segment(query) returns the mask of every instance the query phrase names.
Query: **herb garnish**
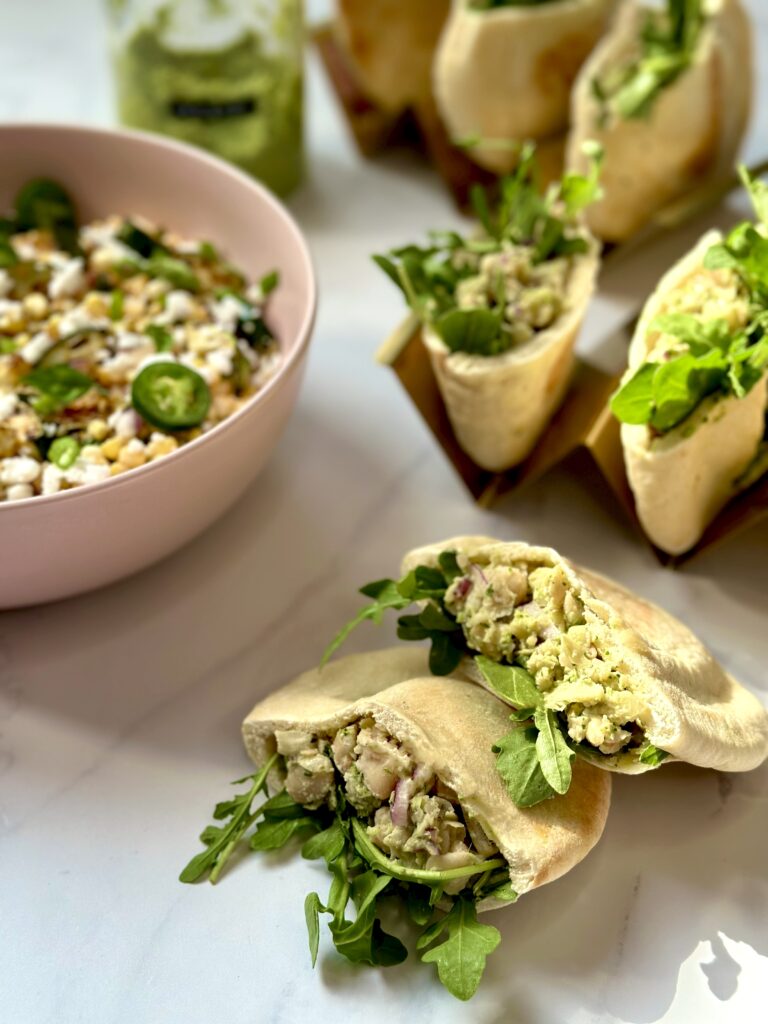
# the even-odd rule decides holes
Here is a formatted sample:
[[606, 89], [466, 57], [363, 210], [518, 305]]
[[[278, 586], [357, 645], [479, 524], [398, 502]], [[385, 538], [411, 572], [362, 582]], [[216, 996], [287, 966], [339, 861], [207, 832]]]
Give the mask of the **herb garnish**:
[[[677, 338], [679, 351], [667, 353], [664, 362], [644, 362], [611, 399], [610, 407], [620, 421], [631, 424], [648, 424], [656, 434], [666, 433], [687, 419], [708, 395], [744, 397], [762, 377], [768, 364], [768, 239], [752, 223], [744, 222], [735, 227], [722, 242], [714, 245], [705, 254], [703, 265], [708, 270], [731, 269], [739, 278], [749, 301], [749, 318], [746, 326], [733, 331], [723, 319], [704, 320], [689, 314], [674, 313], [656, 317], [649, 326], [649, 331], [657, 331]], [[748, 171], [742, 166], [740, 172], [762, 226], [768, 225], [768, 185], [750, 178]]]
[[[246, 845], [253, 851], [277, 850], [285, 846], [295, 835], [315, 831], [300, 847], [304, 859], [325, 861], [332, 876], [330, 891], [325, 903], [315, 891], [307, 895], [304, 905], [311, 961], [316, 964], [320, 940], [320, 915], [329, 915], [328, 927], [337, 951], [352, 962], [388, 967], [405, 961], [408, 952], [400, 940], [384, 931], [379, 920], [379, 900], [384, 894], [402, 897], [413, 922], [422, 929], [416, 944], [424, 962], [435, 962], [441, 983], [458, 999], [468, 1000], [479, 986], [487, 957], [501, 941], [497, 929], [478, 923], [475, 902], [488, 898], [514, 903], [518, 895], [511, 889], [506, 861], [497, 857], [467, 867], [440, 871], [409, 868], [389, 858], [373, 844], [340, 787], [335, 793], [335, 812], [326, 807], [308, 810], [283, 791], [254, 808], [254, 800], [266, 787], [266, 780], [279, 755], [273, 755], [260, 771], [234, 784], [251, 783], [247, 791], [215, 806], [214, 819], [228, 824], [207, 827], [200, 836], [207, 849], [192, 859], [179, 876], [182, 882], [196, 882], [207, 875], [214, 884], [234, 851]], [[444, 886], [465, 877], [468, 884], [456, 897], [445, 895]], [[351, 921], [347, 916], [350, 902], [356, 908]], [[447, 913], [436, 908], [437, 903], [448, 907]], [[260, 817], [256, 830], [247, 835]]]
[[483, 256], [525, 246], [533, 266], [555, 259], [587, 252], [590, 246], [578, 219], [583, 209], [599, 197], [599, 170], [603, 152], [594, 143], [585, 145], [592, 164], [586, 176], [567, 174], [543, 195], [539, 188], [534, 146], [523, 145], [515, 172], [499, 181], [500, 200], [493, 208], [481, 186], [472, 188], [471, 201], [482, 230], [477, 237], [465, 238], [453, 231], [432, 231], [429, 246], [409, 245], [372, 258], [402, 291], [411, 309], [437, 333], [450, 350], [485, 356], [501, 354], [516, 344], [513, 326], [508, 313], [503, 281], [488, 306], [458, 308], [456, 292], [460, 283], [476, 276]]
[[50, 367], [41, 367], [33, 370], [22, 378], [23, 383], [39, 392], [39, 396], [32, 400], [31, 405], [40, 415], [47, 415], [69, 405], [95, 385], [94, 380], [66, 364], [58, 364]]
[[600, 106], [600, 118], [601, 126], [607, 122], [612, 111], [621, 119], [648, 118], [660, 94], [682, 74], [692, 63], [705, 17], [702, 7], [702, 0], [667, 0], [667, 11], [648, 11], [639, 35], [640, 53], [628, 64], [591, 80], [592, 91]]

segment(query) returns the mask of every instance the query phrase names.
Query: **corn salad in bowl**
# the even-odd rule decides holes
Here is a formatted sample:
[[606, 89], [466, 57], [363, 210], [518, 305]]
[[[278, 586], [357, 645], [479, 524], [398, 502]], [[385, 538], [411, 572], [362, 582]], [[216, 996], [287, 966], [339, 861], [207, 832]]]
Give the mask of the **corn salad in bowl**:
[[110, 216], [79, 226], [72, 201], [62, 187], [49, 179], [33, 179], [19, 190], [11, 216], [0, 221], [0, 501], [15, 501], [96, 483], [164, 457], [236, 413], [278, 370], [282, 353], [263, 315], [270, 294], [279, 282], [275, 271], [255, 283], [224, 259], [210, 242], [189, 239], [138, 217]]

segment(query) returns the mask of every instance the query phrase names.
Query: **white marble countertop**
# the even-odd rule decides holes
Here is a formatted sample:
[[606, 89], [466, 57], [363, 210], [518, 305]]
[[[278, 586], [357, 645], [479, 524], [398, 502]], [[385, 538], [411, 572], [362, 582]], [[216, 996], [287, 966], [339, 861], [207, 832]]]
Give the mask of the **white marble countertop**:
[[[414, 963], [387, 972], [351, 968], [323, 944], [317, 971], [310, 969], [302, 907], [305, 892], [326, 884], [320, 868], [292, 858], [243, 863], [218, 886], [183, 887], [175, 880], [215, 802], [248, 766], [238, 738], [240, 718], [260, 695], [316, 661], [326, 641], [357, 606], [356, 585], [395, 571], [402, 551], [416, 543], [472, 530], [552, 544], [663, 604], [695, 628], [736, 675], [767, 701], [768, 529], [757, 526], [674, 573], [662, 569], [602, 494], [589, 493], [579, 480], [558, 472], [487, 513], [474, 507], [389, 372], [374, 365], [371, 354], [403, 311], [392, 287], [369, 265], [368, 254], [457, 219], [438, 182], [414, 159], [402, 156], [364, 164], [355, 152], [314, 61], [308, 83], [312, 180], [291, 204], [312, 243], [323, 297], [309, 371], [299, 407], [270, 465], [238, 505], [205, 535], [157, 567], [101, 592], [47, 607], [0, 615], [0, 914], [4, 961], [0, 976], [0, 1019], [9, 1024], [274, 1024], [304, 1020], [428, 1021], [533, 1024], [652, 1024], [751, 1024], [765, 1018], [768, 959], [768, 770], [733, 777], [676, 766], [640, 778], [617, 778], [609, 825], [598, 849], [567, 877], [494, 918], [504, 937], [474, 1002], [463, 1006], [442, 991], [430, 969]], [[13, 0], [0, 8], [0, 117], [110, 122], [111, 106], [97, 0]], [[612, 269], [589, 319], [580, 348], [595, 349], [686, 241], [685, 234]], [[768, 82], [761, 67], [760, 106], [750, 137], [749, 156], [764, 155], [768, 124]], [[349, 649], [383, 646], [393, 635], [390, 627], [359, 630]], [[762, 22], [761, 52], [768, 55], [768, 17], [762, 0], [749, 0]]]

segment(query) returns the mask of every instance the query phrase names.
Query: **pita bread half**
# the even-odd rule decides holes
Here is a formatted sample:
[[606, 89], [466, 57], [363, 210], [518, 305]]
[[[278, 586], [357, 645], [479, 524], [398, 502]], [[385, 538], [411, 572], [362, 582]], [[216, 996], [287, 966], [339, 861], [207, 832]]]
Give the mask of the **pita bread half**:
[[[739, 481], [755, 458], [764, 434], [766, 408], [768, 404], [768, 377], [768, 373], [742, 398], [731, 396], [706, 398], [690, 417], [673, 429], [658, 437], [653, 436], [647, 425], [621, 424], [621, 438], [627, 475], [634, 496], [638, 517], [648, 537], [657, 547], [672, 555], [681, 554], [693, 547], [719, 511], [740, 489]], [[629, 350], [629, 377], [644, 363], [659, 332], [650, 331], [650, 324], [662, 310], [669, 294], [682, 288], [690, 277], [701, 270], [705, 254], [712, 245], [723, 240], [719, 231], [711, 231], [704, 235], [695, 248], [666, 273], [644, 308]]]
[[431, 94], [431, 70], [433, 54], [442, 27], [449, 10], [450, 0], [338, 0], [335, 28], [343, 48], [353, 65], [367, 96], [385, 110], [395, 112], [428, 99]]
[[592, 82], [633, 57], [644, 18], [650, 8], [629, 0], [622, 8], [613, 26], [581, 69], [573, 91], [571, 128], [566, 155], [567, 166], [573, 170], [584, 166], [583, 143], [590, 138], [600, 142], [605, 150], [601, 176], [605, 197], [589, 209], [586, 220], [595, 234], [605, 241], [620, 242], [637, 232], [657, 211], [696, 188], [730, 175], [749, 120], [752, 98], [752, 61], [750, 24], [740, 0], [704, 0], [708, 21], [703, 25], [693, 63], [660, 93], [647, 118], [611, 119], [601, 128], [600, 105], [593, 91]]
[[[472, 9], [467, 0], [455, 0], [435, 54], [433, 77], [435, 100], [449, 134], [457, 139], [473, 136], [492, 141], [517, 141], [549, 139], [562, 135], [568, 127], [570, 91], [577, 72], [602, 33], [614, 0], [564, 0], [532, 6], [506, 6], [485, 10]], [[517, 160], [514, 149], [477, 146], [467, 153], [474, 162], [496, 173], [509, 172]]]
[[573, 365], [573, 350], [594, 288], [599, 266], [598, 245], [591, 239], [589, 252], [574, 257], [566, 288], [564, 311], [551, 326], [535, 334], [530, 341], [496, 356], [481, 356], [451, 351], [434, 331], [425, 326], [422, 336], [454, 432], [461, 447], [481, 468], [495, 472], [502, 472], [518, 464], [528, 456], [562, 400], [569, 382]]
[[[456, 551], [460, 566], [472, 575], [480, 568], [493, 586], [493, 567], [500, 567], [499, 580], [508, 569], [557, 568], [553, 578], [583, 605], [583, 617], [595, 652], [594, 659], [610, 664], [619, 675], [623, 698], [609, 686], [600, 706], [610, 709], [613, 702], [637, 701], [642, 710], [637, 720], [651, 744], [680, 761], [731, 772], [755, 769], [768, 755], [768, 713], [754, 696], [732, 678], [691, 631], [672, 615], [598, 574], [571, 563], [551, 548], [531, 546], [521, 542], [502, 542], [484, 537], [458, 537], [410, 551], [403, 560], [404, 573], [419, 565], [437, 566], [440, 552]], [[653, 767], [639, 762], [636, 755], [623, 751], [611, 757], [595, 751], [592, 761], [607, 769], [633, 774]], [[514, 603], [495, 598], [497, 616], [508, 621]], [[486, 684], [473, 659], [462, 667], [477, 683]], [[561, 660], [569, 656], [574, 665], [573, 644], [561, 642]], [[552, 619], [548, 623], [562, 637], [565, 630]], [[558, 685], [554, 683], [548, 693], [554, 696]]]
[[[348, 657], [332, 662], [322, 670], [310, 670], [257, 705], [242, 724], [246, 751], [259, 766], [275, 751], [274, 731], [288, 729], [326, 733], [370, 716], [455, 792], [465, 813], [476, 820], [508, 861], [511, 885], [519, 895], [562, 876], [588, 853], [602, 834], [610, 802], [610, 787], [606, 774], [583, 762], [575, 767], [570, 792], [526, 810], [516, 808], [496, 770], [496, 756], [490, 748], [511, 729], [507, 707], [481, 689], [460, 678], [439, 678], [429, 675], [426, 653], [422, 648], [397, 648]], [[504, 904], [488, 899], [477, 906], [485, 911]]]

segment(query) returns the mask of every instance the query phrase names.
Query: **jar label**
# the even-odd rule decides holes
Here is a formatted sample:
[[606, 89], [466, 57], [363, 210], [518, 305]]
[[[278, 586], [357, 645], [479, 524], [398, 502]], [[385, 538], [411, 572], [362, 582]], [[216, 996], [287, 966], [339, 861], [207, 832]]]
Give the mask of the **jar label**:
[[169, 108], [172, 115], [178, 118], [184, 119], [217, 120], [253, 114], [257, 109], [257, 101], [253, 98], [244, 98], [226, 101], [180, 100], [171, 101]]

